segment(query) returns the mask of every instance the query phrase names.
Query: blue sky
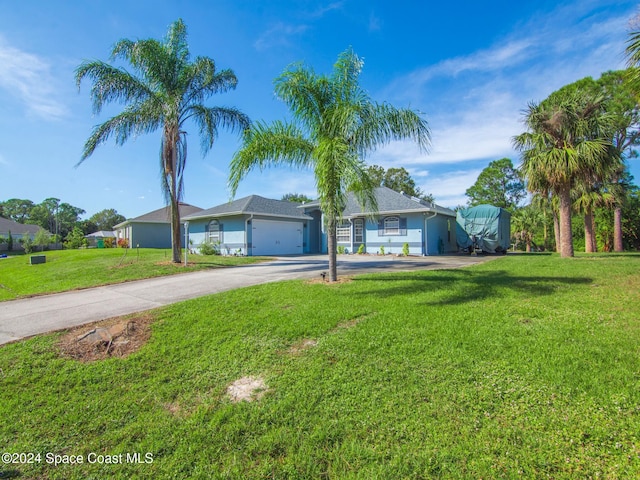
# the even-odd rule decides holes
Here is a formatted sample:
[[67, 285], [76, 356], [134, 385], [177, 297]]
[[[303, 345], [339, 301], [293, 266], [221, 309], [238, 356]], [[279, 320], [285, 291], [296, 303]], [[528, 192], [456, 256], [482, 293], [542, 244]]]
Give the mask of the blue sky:
[[[112, 44], [120, 38], [163, 38], [170, 23], [182, 17], [188, 28], [190, 53], [212, 57], [219, 68], [233, 68], [239, 81], [236, 91], [210, 98], [209, 105], [237, 106], [254, 120], [286, 119], [288, 112], [273, 94], [273, 80], [289, 63], [303, 61], [319, 72], [329, 72], [338, 54], [350, 46], [365, 60], [360, 82], [374, 100], [423, 111], [434, 136], [430, 154], [421, 154], [411, 143], [395, 142], [367, 157], [367, 163], [407, 168], [422, 190], [433, 194], [440, 205], [452, 207], [467, 202], [464, 193], [490, 161], [509, 156], [517, 166], [519, 158], [511, 145], [511, 137], [523, 131], [522, 112], [530, 101], [540, 101], [561, 86], [587, 76], [598, 77], [602, 71], [624, 68], [624, 49], [630, 19], [639, 12], [636, 1], [469, 1], [447, 2], [415, 1], [279, 1], [259, 2], [246, 0], [176, 1], [6, 1], [0, 1], [0, 200], [25, 197], [37, 203], [50, 196], [86, 210], [85, 218], [105, 208], [114, 208], [128, 219], [163, 206], [159, 174], [160, 132], [140, 137], [121, 147], [106, 143], [76, 169], [83, 145], [94, 126], [120, 110], [118, 105], [104, 109], [100, 116], [92, 116], [88, 82], [77, 92], [73, 70], [85, 59], [107, 60]], [[237, 136], [223, 131], [211, 151], [203, 158], [195, 128], [190, 131], [184, 202], [207, 208], [230, 200], [226, 183], [229, 161], [240, 144]], [[293, 191], [315, 197], [314, 178], [305, 170], [274, 169], [251, 173], [241, 185], [236, 197], [253, 194], [276, 198]], [[637, 184], [640, 178], [640, 161], [634, 160], [631, 167]]]

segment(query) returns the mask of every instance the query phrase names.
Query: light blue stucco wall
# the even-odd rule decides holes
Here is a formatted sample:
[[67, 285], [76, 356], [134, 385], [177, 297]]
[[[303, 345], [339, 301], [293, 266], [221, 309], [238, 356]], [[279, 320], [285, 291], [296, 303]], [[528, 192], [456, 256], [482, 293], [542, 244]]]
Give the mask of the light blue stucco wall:
[[[245, 216], [234, 216], [232, 217], [224, 217], [216, 218], [222, 226], [222, 232], [221, 253], [226, 254], [233, 254], [240, 251], [242, 255], [246, 255], [245, 226], [245, 220], [249, 217]], [[189, 237], [191, 248], [197, 251], [201, 244], [205, 242], [206, 234], [206, 229], [212, 218], [192, 220], [189, 221]]]
[[[384, 246], [385, 254], [400, 254], [406, 242], [409, 246], [409, 255], [437, 255], [443, 253], [449, 253], [457, 251], [457, 247], [455, 239], [455, 217], [440, 215], [417, 213], [419, 214], [399, 214], [383, 215], [372, 220], [368, 218], [365, 222], [365, 253], [375, 254], [380, 252], [380, 247]], [[380, 235], [378, 221], [390, 216], [404, 218], [406, 219], [406, 232], [402, 235]], [[359, 245], [351, 242], [339, 242], [338, 246], [344, 246], [348, 253], [356, 253]], [[326, 231], [322, 239], [322, 253], [328, 252]], [[353, 218], [351, 224], [351, 237], [353, 240]]]
[[[302, 219], [265, 216], [256, 215], [252, 216], [246, 215], [216, 217], [222, 226], [222, 234], [221, 253], [226, 254], [235, 254], [239, 252], [243, 255], [251, 255], [253, 239], [253, 228], [247, 228], [247, 220], [266, 220], [289, 221], [304, 224], [303, 233], [304, 250], [306, 254], [309, 243], [309, 221]], [[191, 248], [196, 251], [205, 240], [207, 226], [213, 218], [190, 220], [189, 225], [189, 236]]]
[[[171, 228], [169, 224], [163, 223], [144, 223], [132, 222], [116, 230], [117, 239], [126, 239], [129, 244], [129, 248], [150, 248], [171, 249]], [[180, 242], [182, 247], [184, 247], [184, 226], [181, 224]]]

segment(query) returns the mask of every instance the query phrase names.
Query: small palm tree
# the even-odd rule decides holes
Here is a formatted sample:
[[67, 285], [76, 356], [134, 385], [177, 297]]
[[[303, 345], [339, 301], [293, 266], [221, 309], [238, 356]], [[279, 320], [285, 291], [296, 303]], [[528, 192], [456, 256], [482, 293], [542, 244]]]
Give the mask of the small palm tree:
[[522, 152], [522, 164], [520, 168], [532, 191], [541, 191], [534, 186], [545, 186], [552, 193], [557, 196], [559, 201], [560, 253], [562, 257], [570, 257], [574, 256], [571, 225], [571, 191], [580, 180], [592, 178], [602, 178], [612, 161], [611, 143], [606, 139], [607, 137], [601, 99], [594, 98], [579, 91], [561, 91], [553, 93], [547, 100], [537, 104], [531, 103], [525, 114], [525, 121], [528, 131], [519, 135], [514, 138], [514, 146]]
[[187, 157], [186, 124], [190, 121], [194, 122], [199, 130], [203, 155], [211, 148], [218, 134], [218, 127], [239, 131], [246, 129], [250, 124], [249, 118], [235, 108], [207, 107], [202, 102], [211, 95], [235, 89], [238, 80], [232, 70], [217, 71], [213, 60], [207, 57], [198, 57], [191, 61], [187, 41], [186, 27], [182, 20], [178, 20], [171, 25], [163, 42], [151, 39], [133, 41], [124, 38], [114, 45], [111, 55], [112, 61], [123, 59], [129, 63], [137, 75], [102, 61], [85, 61], [77, 68], [75, 77], [78, 89], [83, 79], [88, 78], [93, 82], [91, 93], [94, 113], [99, 113], [105, 104], [115, 102], [127, 105], [122, 112], [96, 127], [87, 141], [79, 164], [88, 158], [98, 146], [113, 136], [118, 145], [124, 144], [130, 137], [162, 129], [160, 156], [163, 191], [171, 210], [171, 219], [173, 262], [179, 263], [181, 254], [180, 221], [179, 203], [183, 193], [183, 176]]
[[532, 243], [536, 232], [543, 223], [544, 219], [541, 211], [530, 204], [515, 211], [512, 217], [512, 229], [514, 238], [518, 241], [524, 242], [525, 246], [526, 252], [531, 252]]
[[321, 208], [325, 219], [328, 237], [329, 271], [330, 282], [337, 280], [336, 257], [336, 225], [344, 209], [347, 191], [353, 191], [363, 207], [368, 207], [370, 212], [377, 210], [374, 194], [375, 185], [369, 177], [363, 158], [379, 146], [392, 140], [408, 138], [416, 141], [423, 152], [430, 145], [430, 133], [427, 122], [415, 112], [405, 109], [398, 109], [388, 104], [375, 104], [357, 82], [364, 62], [349, 48], [339, 56], [331, 76], [319, 75], [299, 64], [291, 65], [275, 81], [275, 94], [288, 105], [294, 118], [292, 122], [277, 121], [271, 124], [258, 123], [245, 133], [243, 146], [232, 159], [229, 184], [234, 195], [241, 180], [251, 169], [283, 164], [313, 169]]

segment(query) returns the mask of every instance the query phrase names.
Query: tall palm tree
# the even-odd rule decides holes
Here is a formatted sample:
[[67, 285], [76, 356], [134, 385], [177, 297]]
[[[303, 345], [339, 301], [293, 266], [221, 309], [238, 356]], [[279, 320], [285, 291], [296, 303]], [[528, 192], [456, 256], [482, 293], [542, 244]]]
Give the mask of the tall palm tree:
[[211, 95], [235, 89], [238, 80], [232, 70], [217, 71], [213, 59], [206, 57], [197, 57], [191, 62], [187, 39], [186, 25], [179, 19], [171, 25], [163, 42], [154, 39], [136, 40], [122, 39], [115, 44], [111, 53], [111, 60], [126, 60], [136, 74], [99, 60], [83, 62], [76, 70], [75, 76], [78, 89], [83, 79], [88, 78], [93, 82], [91, 93], [94, 113], [99, 113], [105, 104], [115, 102], [127, 105], [121, 113], [96, 126], [86, 143], [79, 165], [91, 155], [99, 145], [114, 137], [117, 144], [122, 145], [132, 136], [155, 131], [162, 128], [160, 156], [162, 187], [171, 212], [173, 262], [179, 263], [181, 255], [180, 220], [179, 203], [183, 193], [183, 178], [187, 157], [186, 124], [191, 120], [199, 130], [203, 155], [211, 148], [218, 134], [219, 127], [240, 131], [249, 127], [250, 121], [248, 117], [235, 108], [205, 106], [202, 102]]
[[527, 180], [546, 184], [551, 192], [559, 198], [560, 253], [562, 257], [570, 257], [574, 255], [571, 225], [571, 212], [572, 208], [571, 191], [578, 181], [588, 178], [602, 178], [612, 158], [611, 144], [606, 138], [602, 108], [602, 101], [585, 94], [577, 89], [573, 91], [556, 92], [543, 102], [530, 104], [525, 114], [525, 123], [529, 130], [514, 138], [514, 146], [522, 152], [522, 164], [520, 168]]
[[340, 54], [331, 75], [318, 75], [311, 69], [299, 64], [290, 65], [275, 81], [275, 93], [291, 110], [293, 122], [276, 121], [271, 124], [258, 123], [245, 133], [243, 146], [232, 158], [229, 184], [234, 195], [240, 182], [255, 166], [261, 169], [275, 165], [289, 165], [313, 169], [321, 208], [323, 213], [328, 237], [329, 271], [330, 282], [337, 280], [336, 257], [336, 225], [344, 209], [347, 191], [353, 191], [361, 205], [374, 212], [377, 208], [373, 193], [375, 185], [369, 177], [363, 158], [380, 145], [396, 139], [413, 139], [424, 152], [430, 144], [430, 133], [427, 122], [415, 112], [405, 109], [398, 109], [386, 103], [380, 104], [373, 102], [357, 82], [364, 62], [350, 49]]
[[585, 250], [586, 253], [595, 253], [597, 249], [596, 233], [594, 212], [596, 208], [605, 205], [611, 206], [614, 202], [614, 198], [612, 194], [603, 190], [596, 185], [589, 183], [577, 185], [573, 192], [574, 202], [573, 206], [576, 212], [580, 213], [584, 216]]
[[[601, 94], [605, 96], [606, 110], [612, 117], [612, 128], [611, 139], [614, 147], [621, 158], [630, 159], [637, 159], [638, 155], [637, 148], [640, 143], [640, 107], [639, 103], [640, 93], [639, 84], [632, 80], [638, 68], [630, 68], [620, 71], [611, 71], [603, 73], [596, 83], [597, 88]], [[627, 167], [623, 162], [617, 168], [611, 171], [610, 177], [606, 179], [606, 188], [614, 197], [614, 251], [619, 252], [623, 251], [622, 230], [622, 208], [626, 195], [625, 190], [627, 186], [625, 182]]]

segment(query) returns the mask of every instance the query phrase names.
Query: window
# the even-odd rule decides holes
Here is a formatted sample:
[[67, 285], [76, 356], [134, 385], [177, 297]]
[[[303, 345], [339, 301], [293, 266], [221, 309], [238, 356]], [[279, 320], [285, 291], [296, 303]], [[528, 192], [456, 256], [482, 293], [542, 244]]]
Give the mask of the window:
[[405, 217], [390, 216], [378, 220], [378, 236], [407, 236], [407, 218]]
[[354, 243], [363, 243], [364, 241], [364, 231], [363, 220], [361, 219], [356, 219], [354, 222]]
[[351, 234], [350, 227], [348, 224], [339, 224], [336, 228], [337, 243], [338, 242], [350, 242], [351, 238]]
[[218, 220], [213, 220], [209, 223], [206, 238], [206, 242], [217, 243], [222, 243], [222, 231], [221, 226]]
[[384, 219], [384, 235], [400, 235], [400, 221], [398, 217], [388, 217]]

